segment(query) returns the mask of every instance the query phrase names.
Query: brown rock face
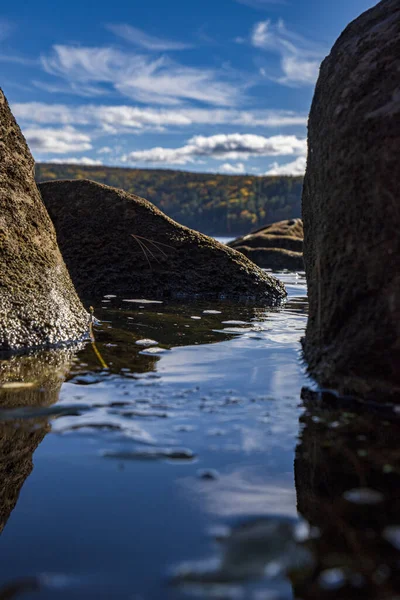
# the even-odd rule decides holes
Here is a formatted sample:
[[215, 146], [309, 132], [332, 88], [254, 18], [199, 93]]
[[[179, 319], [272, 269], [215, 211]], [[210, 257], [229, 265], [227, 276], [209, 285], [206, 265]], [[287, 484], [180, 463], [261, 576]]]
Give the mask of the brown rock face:
[[264, 273], [240, 254], [208, 237], [174, 222], [146, 200], [117, 189], [86, 180], [45, 182], [38, 186], [56, 229], [60, 248], [78, 292], [85, 298], [111, 293], [127, 297], [166, 298], [176, 297], [187, 298], [224, 298], [236, 300], [251, 300], [268, 305], [276, 304], [286, 295], [283, 284]]
[[34, 180], [34, 162], [24, 138], [11, 112], [3, 94], [0, 89], [0, 352], [20, 351], [31, 347], [46, 346], [81, 337], [87, 330], [88, 318], [77, 296], [58, 248], [54, 228], [42, 202]]
[[400, 276], [399, 261], [400, 239], [400, 92], [399, 83], [400, 61], [400, 3], [396, 0], [384, 0], [362, 15], [347, 27], [322, 65], [309, 119], [309, 154], [303, 194], [304, 254], [309, 291], [310, 313], [304, 345], [304, 353], [311, 373], [321, 385], [335, 388], [341, 392], [381, 398], [387, 394], [397, 398], [400, 394]]
[[269, 268], [275, 270], [287, 269], [290, 270], [304, 270], [303, 258], [302, 254], [303, 248], [303, 224], [301, 219], [292, 219], [274, 223], [236, 239], [228, 244], [231, 247], [242, 253], [259, 266], [263, 268]]

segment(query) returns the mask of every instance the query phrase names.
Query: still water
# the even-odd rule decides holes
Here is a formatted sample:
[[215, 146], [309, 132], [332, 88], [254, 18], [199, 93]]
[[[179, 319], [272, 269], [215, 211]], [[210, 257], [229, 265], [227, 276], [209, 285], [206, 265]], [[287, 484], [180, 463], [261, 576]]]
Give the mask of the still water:
[[306, 324], [307, 304], [304, 275], [282, 273], [290, 298], [282, 308], [269, 310], [225, 304], [152, 303], [151, 299], [119, 298], [110, 295], [95, 302], [95, 346], [89, 342], [76, 351], [50, 352], [0, 362], [0, 398], [3, 407], [0, 416], [0, 598], [173, 600], [193, 598], [276, 600], [299, 598], [395, 598], [399, 591], [400, 507], [398, 423], [378, 420], [376, 415], [322, 410], [301, 362], [300, 341]]

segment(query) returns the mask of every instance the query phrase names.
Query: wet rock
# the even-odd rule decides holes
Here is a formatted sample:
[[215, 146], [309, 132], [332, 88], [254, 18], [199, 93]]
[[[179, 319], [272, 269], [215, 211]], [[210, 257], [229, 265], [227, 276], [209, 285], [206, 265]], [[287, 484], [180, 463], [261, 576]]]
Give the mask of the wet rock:
[[322, 65], [309, 119], [309, 153], [303, 193], [304, 251], [310, 302], [310, 313], [304, 345], [304, 353], [311, 373], [321, 385], [334, 388], [341, 392], [381, 398], [386, 395], [400, 397], [400, 274], [399, 270], [400, 228], [399, 194], [400, 174], [400, 102], [399, 83], [400, 5], [398, 0], [384, 0], [352, 22], [341, 35]]
[[0, 352], [21, 351], [31, 347], [46, 346], [79, 338], [88, 330], [88, 317], [77, 296], [58, 248], [54, 228], [41, 199], [34, 180], [34, 162], [24, 138], [11, 112], [5, 97], [0, 89]]
[[280, 270], [284, 269], [293, 270], [304, 270], [302, 253], [303, 249], [303, 225], [301, 219], [293, 219], [274, 223], [232, 241], [228, 245], [242, 253], [259, 266], [263, 268], [269, 268], [275, 270]]
[[247, 246], [239, 246], [235, 249], [243, 254], [261, 268], [267, 268], [276, 271], [287, 269], [293, 271], [303, 271], [304, 267], [303, 256], [301, 252], [296, 252], [281, 248], [251, 248]]
[[39, 185], [42, 196], [55, 226], [61, 250], [77, 290], [83, 296], [102, 295], [110, 290], [119, 295], [135, 295], [146, 298], [192, 297], [250, 300], [267, 305], [277, 304], [285, 295], [284, 287], [280, 282], [261, 271], [239, 253], [204, 235], [176, 223], [147, 201], [124, 191], [86, 180], [47, 182]]

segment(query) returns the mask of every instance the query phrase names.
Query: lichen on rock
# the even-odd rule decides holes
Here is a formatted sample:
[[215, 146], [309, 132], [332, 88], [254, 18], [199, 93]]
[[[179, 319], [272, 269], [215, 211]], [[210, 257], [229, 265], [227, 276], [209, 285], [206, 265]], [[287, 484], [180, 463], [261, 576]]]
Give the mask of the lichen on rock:
[[0, 352], [22, 351], [35, 347], [48, 346], [82, 337], [88, 329], [88, 317], [75, 291], [57, 245], [55, 231], [34, 181], [34, 161], [24, 138], [11, 112], [4, 94], [0, 89]]

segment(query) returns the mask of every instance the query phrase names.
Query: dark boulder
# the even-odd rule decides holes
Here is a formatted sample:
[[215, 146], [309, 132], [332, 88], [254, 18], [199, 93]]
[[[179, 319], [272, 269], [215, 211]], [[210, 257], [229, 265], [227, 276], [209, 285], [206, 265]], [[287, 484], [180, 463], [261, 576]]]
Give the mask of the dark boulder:
[[269, 268], [275, 270], [280, 270], [284, 269], [293, 270], [304, 270], [302, 254], [303, 248], [303, 225], [301, 219], [293, 219], [274, 223], [254, 231], [247, 235], [238, 238], [227, 244], [242, 253], [262, 268]]
[[310, 314], [304, 344], [304, 353], [310, 372], [322, 386], [335, 388], [341, 393], [354, 393], [364, 397], [372, 395], [380, 400], [387, 395], [398, 398], [400, 394], [400, 273], [399, 266], [400, 244], [400, 98], [399, 83], [400, 61], [400, 3], [396, 0], [384, 0], [352, 22], [341, 35], [322, 65], [309, 119], [309, 153], [303, 193], [304, 253], [309, 292]]
[[297, 271], [303, 271], [304, 269], [303, 256], [301, 252], [297, 252], [278, 247], [253, 248], [246, 246], [238, 246], [235, 249], [243, 254], [261, 268], [271, 269], [274, 271], [286, 270]]
[[264, 273], [242, 255], [209, 237], [180, 225], [165, 215], [148, 201], [118, 189], [85, 180], [43, 182], [39, 187], [44, 201], [55, 226], [61, 251], [77, 290], [84, 297], [92, 297], [110, 293], [131, 297], [164, 298], [221, 298], [252, 301], [266, 305], [276, 304], [286, 296], [284, 286], [274, 278]]
[[77, 296], [58, 248], [54, 228], [44, 206], [34, 180], [34, 162], [24, 138], [11, 112], [4, 95], [0, 89], [0, 352], [21, 351], [30, 347], [46, 346], [79, 338], [87, 331], [88, 317]]

